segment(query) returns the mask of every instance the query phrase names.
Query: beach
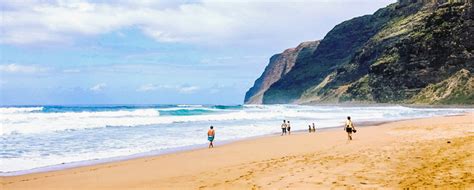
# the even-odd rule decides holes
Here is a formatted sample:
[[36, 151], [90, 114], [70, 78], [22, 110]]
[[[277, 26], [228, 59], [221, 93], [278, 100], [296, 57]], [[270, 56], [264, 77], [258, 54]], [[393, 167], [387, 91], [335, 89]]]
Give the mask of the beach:
[[[301, 132], [285, 136], [275, 135], [239, 141], [220, 146], [218, 139], [219, 129], [216, 130], [217, 136], [216, 147], [212, 149], [199, 149], [162, 155], [69, 169], [1, 178], [2, 188], [11, 190], [18, 189], [304, 189], [327, 188], [418, 188], [474, 188], [474, 112], [455, 116], [441, 116], [384, 123], [376, 126], [358, 127], [353, 141], [349, 141], [342, 127], [313, 133]], [[357, 126], [357, 119], [353, 122]]]

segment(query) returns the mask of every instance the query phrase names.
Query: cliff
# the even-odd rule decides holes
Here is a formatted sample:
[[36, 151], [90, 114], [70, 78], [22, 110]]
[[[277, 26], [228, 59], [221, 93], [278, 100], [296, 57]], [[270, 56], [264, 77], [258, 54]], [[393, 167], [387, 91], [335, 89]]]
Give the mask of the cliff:
[[274, 55], [270, 58], [269, 63], [265, 69], [262, 75], [255, 81], [254, 86], [247, 91], [244, 102], [247, 104], [262, 104], [263, 93], [274, 83], [279, 80], [291, 70], [295, 64], [296, 60], [303, 60], [308, 58], [313, 52], [319, 44], [319, 41], [310, 41], [308, 42], [304, 42], [300, 44], [295, 48], [290, 48], [279, 54]]
[[468, 103], [472, 104], [474, 101], [474, 77], [467, 69], [462, 69], [447, 79], [435, 84], [431, 84], [426, 87], [420, 91], [417, 95], [411, 98], [410, 102], [422, 103], [429, 104], [461, 104]]
[[464, 83], [468, 84], [470, 80], [459, 80], [449, 91], [457, 92], [462, 91], [462, 96], [468, 98], [453, 100], [440, 100], [435, 97], [440, 91], [430, 93], [426, 88], [430, 86], [448, 84], [442, 82], [458, 75], [460, 71], [472, 73], [474, 69], [474, 26], [472, 1], [447, 1], [407, 0], [392, 4], [379, 10], [373, 14], [355, 18], [344, 22], [334, 27], [320, 42], [313, 52], [304, 59], [296, 59], [290, 71], [277, 77], [263, 74], [255, 83], [266, 83], [265, 78], [277, 79], [267, 84], [266, 88], [258, 88], [259, 97], [262, 101], [250, 102], [267, 104], [280, 103], [298, 103], [302, 104], [311, 103], [366, 102], [375, 103], [414, 103], [445, 104], [456, 103], [473, 104], [472, 96], [474, 92], [468, 88], [461, 88]]

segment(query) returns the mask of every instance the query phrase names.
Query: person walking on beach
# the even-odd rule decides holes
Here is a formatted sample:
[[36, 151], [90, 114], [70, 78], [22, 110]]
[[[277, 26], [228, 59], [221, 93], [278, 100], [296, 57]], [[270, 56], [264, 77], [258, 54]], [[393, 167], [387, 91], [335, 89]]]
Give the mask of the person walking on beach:
[[215, 136], [215, 132], [212, 125], [211, 127], [210, 125], [210, 129], [209, 129], [207, 134], [208, 136], [208, 140], [210, 141], [209, 146], [209, 148], [213, 148], [213, 141]]
[[283, 122], [281, 126], [282, 132], [281, 136], [284, 136], [282, 135], [286, 134], [286, 129], [287, 127], [286, 120], [283, 120]]
[[315, 132], [316, 132], [315, 124], [313, 122], [312, 124], [312, 131]]
[[345, 128], [344, 128], [348, 135], [348, 140], [352, 140], [352, 133], [356, 131], [354, 125], [351, 120], [351, 118], [352, 117], [348, 116], [346, 121]]
[[312, 132], [311, 125], [308, 125], [308, 130], [310, 134]]
[[291, 130], [290, 121], [288, 121], [287, 126], [288, 135], [292, 134], [291, 133]]

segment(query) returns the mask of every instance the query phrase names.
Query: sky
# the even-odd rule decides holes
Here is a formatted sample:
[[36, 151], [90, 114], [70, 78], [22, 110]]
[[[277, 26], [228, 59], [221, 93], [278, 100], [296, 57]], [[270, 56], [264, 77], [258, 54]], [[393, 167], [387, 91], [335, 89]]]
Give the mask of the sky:
[[271, 56], [288, 48], [296, 47], [300, 42], [320, 39], [337, 24], [354, 17], [371, 14], [380, 8], [396, 1], [393, 0], [301, 0], [297, 1], [269, 0], [230, 0], [224, 1], [204, 0], [200, 1], [178, 0], [161, 1], [145, 0], [59, 0], [55, 1], [35, 0], [1, 0], [0, 5], [1, 12], [0, 29], [0, 105], [70, 105], [93, 104], [242, 104], [245, 93], [262, 73]]

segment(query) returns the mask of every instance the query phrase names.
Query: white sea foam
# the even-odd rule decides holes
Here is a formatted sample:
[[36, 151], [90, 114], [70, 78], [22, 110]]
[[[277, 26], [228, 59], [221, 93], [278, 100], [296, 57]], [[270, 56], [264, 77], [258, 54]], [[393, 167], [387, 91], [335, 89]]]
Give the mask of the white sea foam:
[[[1, 127], [0, 134], [2, 150], [0, 148], [0, 172], [15, 171], [72, 162], [107, 158], [115, 156], [123, 156], [151, 151], [158, 151], [206, 143], [206, 131], [209, 125], [215, 125], [217, 133], [217, 141], [237, 139], [279, 132], [281, 120], [291, 120], [293, 130], [307, 130], [308, 124], [315, 122], [318, 129], [330, 127], [342, 126], [346, 116], [352, 116], [356, 124], [366, 121], [379, 121], [457, 114], [467, 111], [473, 111], [473, 109], [415, 108], [409, 108], [400, 106], [380, 107], [349, 107], [325, 106], [271, 105], [245, 105], [241, 107], [226, 107], [222, 109], [210, 106], [190, 105], [182, 105], [177, 107], [159, 108], [106, 108], [107, 111], [92, 111], [95, 107], [79, 108], [72, 108], [75, 112], [64, 110], [56, 112], [47, 112], [48, 108], [34, 107], [0, 108], [0, 121]], [[172, 115], [175, 113], [161, 114], [159, 112], [180, 110], [210, 110], [210, 112], [192, 112], [176, 113], [182, 115]], [[82, 109], [87, 111], [77, 112]]]
[[183, 108], [184, 107], [198, 108], [205, 107], [203, 105], [191, 104], [180, 104], [176, 106]]
[[197, 106], [193, 107], [183, 106], [179, 106], [181, 107], [164, 108], [160, 108], [156, 110], [161, 111], [170, 111], [187, 110], [204, 110], [213, 111], [217, 111], [217, 109], [211, 108], [201, 107]]
[[6, 114], [17, 113], [21, 113], [32, 112], [39, 111], [43, 110], [43, 107], [0, 107], [0, 114]]
[[18, 113], [2, 114], [0, 117], [0, 122], [2, 125], [1, 135], [16, 133], [37, 133], [70, 130], [101, 128], [109, 126], [128, 126], [128, 127], [159, 124], [165, 124], [191, 122], [199, 122], [206, 121], [210, 122], [232, 120], [250, 120], [273, 119], [288, 117], [311, 117], [310, 113], [279, 109], [262, 111], [258, 112], [241, 110], [239, 111], [218, 113], [210, 115], [171, 116], [160, 116], [158, 110], [152, 109], [141, 109], [132, 111], [113, 111], [91, 112], [76, 112], [54, 113]]
[[213, 113], [201, 115], [173, 116], [160, 116], [160, 110], [170, 111], [184, 109], [204, 109], [217, 111], [219, 109], [196, 107], [189, 107], [183, 106], [179, 108], [146, 109], [128, 110], [106, 111], [90, 112], [92, 111], [76, 112], [66, 112], [52, 113], [34, 112], [43, 109], [42, 107], [22, 108], [3, 108], [0, 118], [0, 122], [2, 125], [1, 135], [16, 133], [37, 133], [67, 130], [73, 130], [97, 128], [103, 128], [109, 126], [125, 126], [129, 127], [159, 124], [183, 123], [188, 122], [201, 122], [205, 121], [210, 122], [234, 120], [269, 120], [273, 119], [278, 120], [286, 118], [303, 119], [318, 119], [329, 120], [335, 118], [343, 118], [347, 115], [351, 115], [359, 120], [396, 119], [407, 117], [430, 116], [439, 112], [452, 112], [457, 110], [443, 109], [415, 109], [398, 106], [388, 107], [325, 107], [282, 105], [266, 106], [257, 105], [253, 106], [244, 106], [245, 109], [228, 109]]

